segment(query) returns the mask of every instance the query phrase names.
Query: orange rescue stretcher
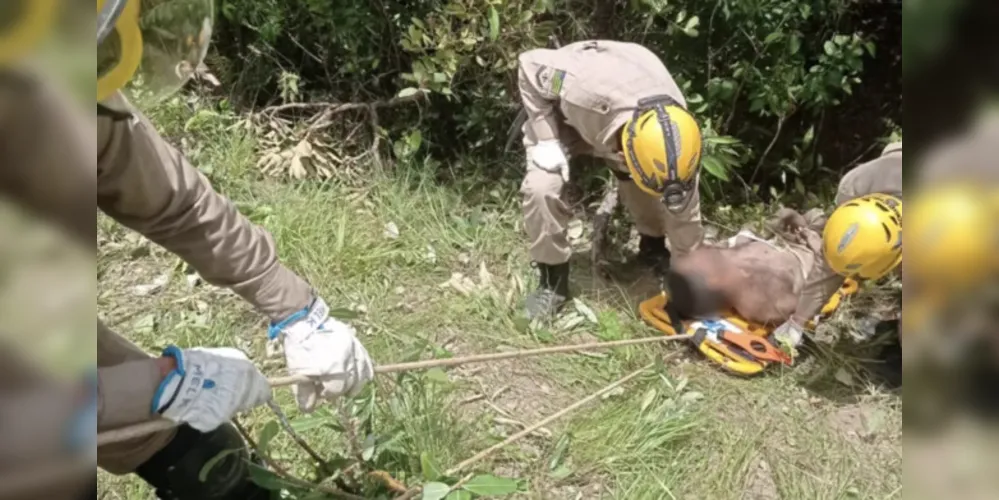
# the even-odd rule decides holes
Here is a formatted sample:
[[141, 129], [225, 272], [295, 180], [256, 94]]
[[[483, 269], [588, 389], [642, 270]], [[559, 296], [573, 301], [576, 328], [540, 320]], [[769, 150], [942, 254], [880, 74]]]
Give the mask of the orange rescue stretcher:
[[[772, 330], [760, 325], [751, 323], [738, 316], [733, 310], [716, 317], [699, 319], [685, 322], [681, 332], [692, 335], [692, 341], [698, 350], [709, 359], [730, 373], [746, 376], [758, 374], [773, 363], [791, 364], [792, 358], [772, 343]], [[639, 307], [640, 314], [644, 320], [667, 335], [678, 335], [666, 309], [668, 298], [665, 291], [641, 303]], [[826, 317], [833, 313], [846, 298], [856, 293], [860, 283], [848, 278], [839, 290], [834, 294], [823, 308], [819, 317]], [[810, 321], [805, 328], [813, 328], [816, 321]]]

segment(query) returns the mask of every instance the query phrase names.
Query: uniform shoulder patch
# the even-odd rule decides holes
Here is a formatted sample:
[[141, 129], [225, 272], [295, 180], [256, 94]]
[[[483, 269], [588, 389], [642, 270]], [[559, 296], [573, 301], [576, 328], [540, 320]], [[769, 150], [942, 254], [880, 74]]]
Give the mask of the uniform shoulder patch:
[[563, 91], [567, 72], [566, 71], [546, 66], [542, 66], [536, 74], [536, 81], [539, 89], [552, 96], [560, 96]]

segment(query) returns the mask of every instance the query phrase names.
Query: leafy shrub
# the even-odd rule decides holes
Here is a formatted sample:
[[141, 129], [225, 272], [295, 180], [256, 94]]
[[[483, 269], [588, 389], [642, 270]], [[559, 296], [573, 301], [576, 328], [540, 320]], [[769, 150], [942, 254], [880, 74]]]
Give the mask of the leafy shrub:
[[[431, 104], [420, 109], [400, 105], [381, 119], [383, 133], [445, 161], [472, 154], [482, 160], [466, 163], [489, 166], [499, 161], [507, 130], [519, 105], [516, 87], [516, 55], [523, 50], [589, 38], [608, 38], [641, 43], [660, 55], [680, 84], [706, 130], [708, 145], [705, 168], [709, 190], [762, 198], [797, 187], [814, 185], [880, 149], [873, 147], [901, 121], [901, 6], [896, 2], [861, 2], [857, 0], [627, 0], [569, 1], [541, 0], [375, 0], [371, 2], [330, 2], [322, 0], [222, 0], [215, 50], [208, 64], [230, 89], [230, 99], [245, 106], [260, 106], [279, 101], [370, 101], [427, 91]], [[418, 128], [421, 140], [411, 140]]]

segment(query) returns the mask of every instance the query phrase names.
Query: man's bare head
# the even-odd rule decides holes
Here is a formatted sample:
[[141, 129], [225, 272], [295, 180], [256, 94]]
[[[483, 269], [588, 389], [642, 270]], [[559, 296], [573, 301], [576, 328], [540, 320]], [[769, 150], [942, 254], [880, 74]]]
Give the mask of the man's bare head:
[[685, 319], [704, 316], [719, 312], [731, 305], [725, 293], [732, 278], [732, 269], [730, 261], [724, 253], [725, 249], [708, 246], [703, 246], [688, 254], [674, 259], [666, 278], [666, 284], [673, 310]]

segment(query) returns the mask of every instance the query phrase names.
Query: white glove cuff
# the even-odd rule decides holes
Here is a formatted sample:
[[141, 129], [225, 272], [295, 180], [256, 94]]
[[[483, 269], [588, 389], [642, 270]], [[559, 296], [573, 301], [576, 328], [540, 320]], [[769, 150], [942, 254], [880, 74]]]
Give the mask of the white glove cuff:
[[555, 140], [548, 140], [546, 141], [541, 141], [530, 149], [529, 155], [530, 159], [537, 167], [547, 171], [558, 171], [569, 162], [559, 141]]
[[309, 307], [298, 312], [286, 319], [280, 322], [271, 325], [268, 332], [269, 339], [272, 340], [282, 335], [287, 338], [303, 339], [320, 328], [326, 322], [329, 317], [329, 310], [327, 305], [323, 299], [317, 297]]

